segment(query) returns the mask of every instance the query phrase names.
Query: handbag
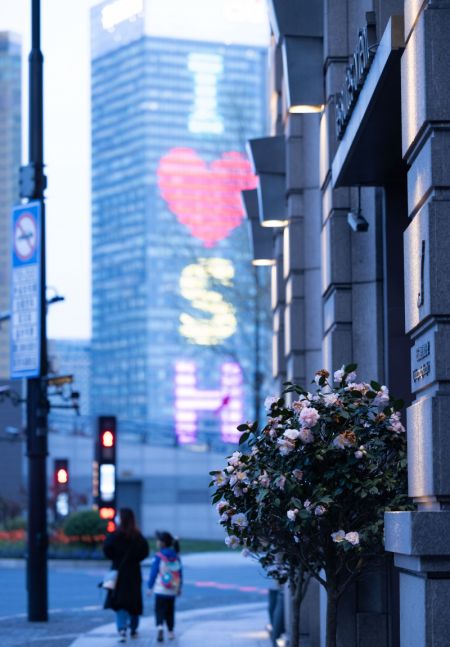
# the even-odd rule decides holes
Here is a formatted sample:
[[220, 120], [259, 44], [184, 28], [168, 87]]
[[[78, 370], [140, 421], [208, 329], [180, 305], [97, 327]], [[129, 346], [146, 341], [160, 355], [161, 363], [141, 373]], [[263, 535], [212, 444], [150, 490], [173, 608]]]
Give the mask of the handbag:
[[[102, 581], [99, 586], [103, 589], [113, 591], [116, 587], [118, 578], [119, 570], [112, 569], [106, 573]], [[119, 569], [120, 569], [125, 562], [130, 552], [131, 545], [126, 552], [120, 564]]]
[[116, 586], [118, 577], [118, 570], [111, 570], [107, 573], [106, 573], [101, 583], [101, 588], [108, 590], [114, 590]]

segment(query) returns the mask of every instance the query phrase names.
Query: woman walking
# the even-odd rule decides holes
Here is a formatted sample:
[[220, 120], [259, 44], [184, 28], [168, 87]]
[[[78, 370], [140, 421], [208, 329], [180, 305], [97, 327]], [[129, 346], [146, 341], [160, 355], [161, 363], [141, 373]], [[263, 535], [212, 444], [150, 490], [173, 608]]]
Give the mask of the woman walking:
[[148, 584], [149, 593], [155, 592], [155, 617], [157, 629], [157, 642], [164, 642], [164, 624], [167, 625], [169, 641], [174, 639], [175, 611], [175, 601], [177, 596], [181, 594], [182, 580], [182, 567], [179, 555], [179, 543], [169, 532], [156, 532], [158, 550], [153, 561]]
[[116, 613], [116, 621], [119, 634], [119, 642], [126, 642], [128, 627], [132, 638], [137, 638], [137, 630], [139, 622], [139, 616], [143, 614], [142, 591], [142, 580], [140, 562], [148, 556], [149, 552], [148, 543], [137, 528], [133, 511], [128, 508], [122, 508], [119, 513], [120, 521], [117, 531], [108, 536], [104, 543], [103, 550], [106, 557], [112, 560], [112, 569], [118, 572], [114, 589], [108, 591], [105, 603], [105, 608], [112, 608]]

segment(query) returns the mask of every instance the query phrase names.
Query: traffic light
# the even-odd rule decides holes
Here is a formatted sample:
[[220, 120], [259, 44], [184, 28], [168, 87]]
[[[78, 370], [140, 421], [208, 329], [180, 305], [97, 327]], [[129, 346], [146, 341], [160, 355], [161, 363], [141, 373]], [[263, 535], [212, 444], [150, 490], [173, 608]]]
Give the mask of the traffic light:
[[70, 513], [69, 496], [69, 492], [70, 488], [69, 483], [69, 463], [68, 459], [54, 459], [53, 482], [55, 496], [54, 498], [55, 506], [55, 519], [57, 520], [66, 517]]
[[108, 532], [115, 530], [115, 525], [114, 521], [116, 514], [116, 458], [117, 424], [115, 416], [100, 416], [98, 420], [93, 478], [93, 492], [94, 500], [98, 508], [101, 518], [108, 520]]

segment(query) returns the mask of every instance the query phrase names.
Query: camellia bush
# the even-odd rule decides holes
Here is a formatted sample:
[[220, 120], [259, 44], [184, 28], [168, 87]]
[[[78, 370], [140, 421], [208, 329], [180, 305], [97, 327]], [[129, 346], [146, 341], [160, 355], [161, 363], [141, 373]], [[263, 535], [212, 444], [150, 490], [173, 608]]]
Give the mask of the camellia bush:
[[[266, 399], [267, 423], [261, 431], [256, 423], [241, 424], [240, 451], [234, 452], [223, 469], [213, 473], [214, 500], [226, 533], [226, 544], [233, 548], [240, 547], [257, 558], [270, 575], [280, 581], [289, 580], [294, 591], [300, 590], [305, 574], [316, 578], [327, 591], [327, 647], [335, 647], [337, 607], [339, 598], [376, 555], [383, 553], [383, 527], [385, 510], [408, 510], [407, 487], [406, 439], [399, 412], [404, 403], [391, 397], [387, 388], [374, 381], [357, 383], [354, 365], [349, 364], [334, 372], [334, 383], [325, 369], [316, 373], [313, 394], [289, 382], [280, 398]], [[299, 640], [298, 618], [293, 617], [292, 644], [297, 647]]]

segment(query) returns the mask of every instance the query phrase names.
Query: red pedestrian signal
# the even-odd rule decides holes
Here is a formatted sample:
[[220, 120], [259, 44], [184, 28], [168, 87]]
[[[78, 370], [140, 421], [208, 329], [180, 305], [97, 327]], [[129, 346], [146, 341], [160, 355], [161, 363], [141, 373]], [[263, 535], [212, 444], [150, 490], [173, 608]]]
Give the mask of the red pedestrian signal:
[[101, 443], [102, 441], [102, 446], [108, 448], [112, 448], [114, 445], [114, 434], [109, 430], [103, 431]]
[[59, 468], [56, 474], [56, 480], [58, 484], [67, 484], [68, 482], [68, 473], [66, 469], [62, 468]]
[[93, 495], [95, 504], [98, 506], [100, 516], [109, 522], [111, 528], [111, 523], [115, 516], [116, 504], [116, 462], [117, 428], [115, 416], [99, 416], [95, 446], [95, 459], [93, 469]]
[[54, 459], [53, 476], [54, 504], [54, 510], [55, 520], [62, 519], [68, 516], [70, 512], [70, 482], [69, 463], [68, 459]]
[[53, 480], [56, 491], [64, 491], [68, 489], [69, 481], [69, 463], [68, 459], [54, 459]]

